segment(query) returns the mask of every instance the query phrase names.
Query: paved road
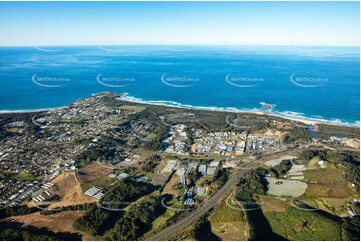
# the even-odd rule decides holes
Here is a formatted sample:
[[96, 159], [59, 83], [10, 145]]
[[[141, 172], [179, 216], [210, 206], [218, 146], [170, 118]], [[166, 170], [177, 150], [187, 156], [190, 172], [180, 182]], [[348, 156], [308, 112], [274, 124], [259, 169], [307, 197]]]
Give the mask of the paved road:
[[146, 239], [150, 241], [158, 241], [165, 240], [169, 236], [176, 233], [182, 229], [187, 227], [200, 218], [208, 211], [213, 207], [230, 192], [231, 192], [233, 187], [237, 182], [237, 180], [249, 171], [260, 165], [260, 163], [253, 162], [255, 163], [250, 163], [238, 168], [235, 172], [223, 187], [217, 191], [218, 192], [214, 195], [200, 207], [183, 218], [175, 223], [169, 226], [157, 234], [153, 235]]

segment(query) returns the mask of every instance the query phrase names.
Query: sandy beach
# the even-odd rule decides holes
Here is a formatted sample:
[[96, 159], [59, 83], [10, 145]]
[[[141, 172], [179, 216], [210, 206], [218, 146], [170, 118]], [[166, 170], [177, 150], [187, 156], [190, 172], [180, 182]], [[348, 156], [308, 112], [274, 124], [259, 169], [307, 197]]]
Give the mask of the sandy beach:
[[341, 123], [333, 123], [324, 121], [318, 121], [310, 119], [298, 117], [292, 117], [279, 114], [272, 113], [268, 111], [264, 112], [260, 111], [246, 111], [234, 109], [235, 110], [223, 109], [215, 110], [215, 108], [197, 107], [187, 107], [175, 105], [171, 105], [163, 103], [157, 102], [159, 103], [150, 102], [139, 100], [135, 98], [124, 96], [126, 97], [121, 97], [116, 99], [132, 103], [161, 106], [179, 108], [193, 110], [200, 110], [209, 111], [222, 112], [243, 113], [250, 113], [259, 115], [272, 116], [286, 119], [294, 121], [303, 123], [307, 125], [326, 124], [340, 126], [346, 126], [355, 127], [355, 125], [349, 125]]
[[[319, 122], [312, 120], [304, 119], [300, 118], [296, 118], [284, 116], [276, 114], [266, 113], [264, 113], [260, 111], [253, 111], [255, 112], [250, 112], [252, 113], [262, 115], [278, 117], [286, 119], [303, 123], [309, 125], [316, 125], [317, 123], [321, 123], [323, 122]], [[344, 125], [343, 125], [339, 124], [339, 126], [346, 126]], [[338, 124], [333, 124], [333, 125], [337, 125]]]

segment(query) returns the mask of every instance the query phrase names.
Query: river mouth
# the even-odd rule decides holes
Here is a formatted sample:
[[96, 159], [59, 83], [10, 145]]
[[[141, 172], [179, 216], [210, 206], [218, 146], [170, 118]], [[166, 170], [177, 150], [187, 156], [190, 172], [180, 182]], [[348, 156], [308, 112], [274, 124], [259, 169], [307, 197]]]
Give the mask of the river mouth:
[[325, 134], [335, 136], [341, 138], [345, 138], [346, 136], [345, 134], [341, 134], [337, 133], [333, 134], [317, 131], [315, 131], [316, 127], [315, 125], [311, 125], [307, 127], [306, 130], [310, 135], [314, 137], [318, 137], [322, 135], [327, 135]]

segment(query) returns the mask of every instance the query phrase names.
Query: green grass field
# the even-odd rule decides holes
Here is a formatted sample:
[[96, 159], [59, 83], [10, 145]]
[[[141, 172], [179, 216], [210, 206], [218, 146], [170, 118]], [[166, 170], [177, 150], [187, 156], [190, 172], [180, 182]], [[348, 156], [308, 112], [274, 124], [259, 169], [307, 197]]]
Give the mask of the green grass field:
[[20, 129], [21, 128], [13, 127], [11, 128], [9, 128], [8, 131], [12, 133], [15, 133], [19, 131]]
[[307, 168], [313, 168], [317, 167], [318, 161], [320, 160], [319, 156], [316, 156], [312, 158], [307, 165]]
[[248, 229], [248, 224], [245, 222], [226, 222], [222, 223], [213, 223], [212, 226], [212, 231], [219, 237], [224, 241], [240, 241], [247, 240], [249, 234]]
[[[210, 216], [209, 221], [211, 222], [212, 232], [217, 236], [223, 240], [247, 240], [249, 233], [249, 227], [243, 211], [231, 208], [225, 202], [221, 207], [215, 210]], [[232, 205], [236, 207], [238, 205]]]
[[274, 232], [287, 239], [292, 240], [341, 240], [341, 229], [339, 223], [324, 216], [310, 211], [305, 211], [294, 208], [289, 208], [282, 212], [270, 212], [264, 213], [269, 222]]
[[325, 169], [308, 170], [304, 172], [304, 176], [308, 182], [308, 186], [305, 193], [305, 197], [310, 198], [346, 198], [353, 195], [354, 193], [348, 186], [348, 181], [347, 183], [346, 175], [342, 169], [328, 167]]
[[36, 177], [31, 174], [25, 173], [17, 173], [19, 174], [13, 174], [15, 175], [11, 176], [11, 179], [26, 181], [32, 181], [37, 179]]
[[156, 219], [152, 222], [152, 230], [154, 231], [158, 231], [167, 226], [167, 221], [171, 219], [172, 217], [176, 215], [176, 211], [169, 209], [167, 209], [165, 213], [161, 215]]
[[225, 202], [221, 207], [213, 212], [210, 217], [210, 221], [211, 223], [228, 222], [243, 222], [245, 221], [244, 214], [241, 210], [237, 210], [230, 207], [229, 207]]
[[95, 179], [91, 181], [89, 181], [85, 183], [81, 183], [81, 187], [83, 192], [87, 191], [89, 189], [94, 186], [98, 187], [102, 187], [103, 188], [107, 187], [112, 183], [115, 181], [117, 181], [116, 179], [108, 177], [109, 176], [101, 176], [103, 177], [98, 177]]

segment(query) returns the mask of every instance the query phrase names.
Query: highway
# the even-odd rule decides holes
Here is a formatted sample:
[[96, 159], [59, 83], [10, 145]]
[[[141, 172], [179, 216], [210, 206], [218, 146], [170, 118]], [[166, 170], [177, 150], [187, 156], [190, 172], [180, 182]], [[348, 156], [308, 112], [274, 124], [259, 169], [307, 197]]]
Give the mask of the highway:
[[152, 241], [160, 241], [164, 240], [171, 235], [176, 233], [189, 226], [200, 218], [220, 201], [227, 195], [231, 192], [233, 187], [237, 182], [237, 180], [249, 171], [255, 168], [261, 164], [257, 162], [249, 163], [243, 166], [238, 168], [222, 188], [218, 190], [216, 194], [214, 195], [200, 207], [183, 218], [182, 218], [175, 223], [169, 226], [163, 230], [156, 234], [149, 237], [145, 240]]

